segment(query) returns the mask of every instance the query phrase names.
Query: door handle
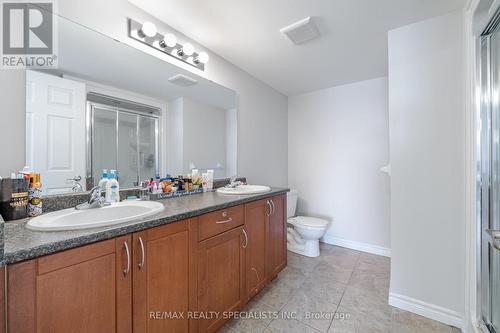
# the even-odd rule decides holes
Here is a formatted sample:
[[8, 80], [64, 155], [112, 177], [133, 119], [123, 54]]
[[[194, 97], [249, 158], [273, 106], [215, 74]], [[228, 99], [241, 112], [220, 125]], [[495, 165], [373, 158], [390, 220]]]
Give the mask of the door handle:
[[245, 230], [246, 229], [242, 229], [242, 231], [244, 235], [245, 239], [245, 244], [244, 242], [243, 248], [247, 248], [248, 244], [248, 236]]
[[144, 267], [145, 259], [145, 254], [144, 245], [143, 241], [141, 237], [138, 238], [141, 249], [141, 260], [139, 264], [138, 265], [139, 269], [142, 269]]
[[485, 230], [489, 236], [489, 243], [496, 249], [500, 251], [500, 230], [496, 230], [489, 229]]
[[270, 203], [271, 201], [272, 210], [271, 215], [272, 215], [274, 214], [276, 210], [275, 205], [273, 200], [271, 198]]
[[269, 209], [268, 210], [266, 213], [267, 216], [270, 216], [272, 213], [272, 208], [270, 200], [267, 200], [267, 205]]
[[127, 241], [124, 241], [124, 247], [127, 257], [127, 264], [126, 268], [123, 269], [123, 272], [124, 276], [127, 276], [130, 270], [130, 253]]

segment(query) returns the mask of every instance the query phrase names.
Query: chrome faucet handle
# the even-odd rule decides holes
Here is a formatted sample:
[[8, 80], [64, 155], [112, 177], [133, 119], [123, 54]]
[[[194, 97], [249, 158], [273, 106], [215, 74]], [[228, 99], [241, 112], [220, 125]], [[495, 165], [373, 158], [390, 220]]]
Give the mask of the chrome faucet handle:
[[100, 199], [101, 197], [101, 187], [98, 185], [97, 185], [90, 190], [88, 203], [90, 204]]
[[101, 195], [101, 187], [99, 186], [95, 186], [90, 190], [89, 197], [88, 201], [83, 203], [76, 206], [75, 209], [80, 210], [96, 208], [101, 208], [105, 206], [109, 206], [110, 204], [111, 203], [105, 201], [105, 200]]
[[237, 181], [238, 177], [239, 176], [235, 175], [230, 177], [230, 182], [224, 187], [229, 188], [236, 188], [238, 186], [244, 184], [240, 181]]

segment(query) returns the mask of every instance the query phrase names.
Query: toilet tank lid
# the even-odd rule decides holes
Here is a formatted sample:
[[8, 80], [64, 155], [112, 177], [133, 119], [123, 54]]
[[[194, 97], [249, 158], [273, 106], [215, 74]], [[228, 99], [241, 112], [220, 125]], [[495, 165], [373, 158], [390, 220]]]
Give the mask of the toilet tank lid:
[[304, 216], [297, 216], [289, 219], [288, 222], [292, 224], [293, 225], [299, 225], [311, 227], [324, 227], [328, 225], [328, 221], [319, 218]]

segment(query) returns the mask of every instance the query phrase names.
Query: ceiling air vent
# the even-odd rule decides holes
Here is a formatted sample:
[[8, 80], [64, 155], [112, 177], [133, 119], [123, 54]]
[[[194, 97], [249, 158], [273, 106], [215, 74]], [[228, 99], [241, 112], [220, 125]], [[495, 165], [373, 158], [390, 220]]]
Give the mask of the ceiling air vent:
[[286, 36], [292, 43], [296, 45], [301, 44], [316, 38], [319, 36], [319, 32], [313, 21], [312, 17], [307, 17], [301, 20], [281, 29], [280, 28], [280, 32]]
[[182, 74], [178, 74], [169, 78], [168, 81], [169, 81], [174, 84], [179, 86], [186, 87], [193, 85], [197, 83], [197, 80], [194, 79]]

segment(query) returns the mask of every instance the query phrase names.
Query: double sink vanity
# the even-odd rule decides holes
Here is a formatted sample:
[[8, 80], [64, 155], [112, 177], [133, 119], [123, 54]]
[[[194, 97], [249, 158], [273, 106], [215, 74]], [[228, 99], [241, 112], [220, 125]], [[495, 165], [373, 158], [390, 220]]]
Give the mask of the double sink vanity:
[[[153, 210], [162, 208], [152, 214], [105, 227], [60, 231], [39, 231], [26, 220], [5, 224], [5, 287], [4, 302], [7, 332], [62, 332], [215, 332], [286, 267], [286, 189], [272, 188], [265, 193], [234, 195], [212, 192], [150, 202], [135, 201], [135, 208], [151, 205]], [[110, 207], [92, 209], [91, 214], [97, 216]], [[43, 229], [43, 218], [59, 213], [55, 212], [38, 217], [42, 222], [37, 227]], [[61, 229], [63, 225], [56, 218], [49, 221]], [[134, 211], [134, 201], [121, 203]], [[73, 222], [81, 226], [84, 221], [74, 217]]]
[[[32, 68], [4, 73], [13, 77], [8, 96], [10, 103], [20, 108], [6, 108], [1, 119], [8, 119], [15, 137], [8, 137], [13, 142], [26, 142], [16, 156], [6, 156], [10, 163], [0, 163], [0, 176], [23, 177], [22, 170], [39, 175], [28, 190], [42, 197], [42, 203], [30, 200], [26, 212], [44, 209], [44, 215], [0, 224], [0, 287], [0, 329], [0, 333], [212, 332], [216, 331], [261, 290], [286, 266], [286, 190], [252, 185], [236, 186], [237, 164], [238, 95], [236, 91], [162, 59], [163, 53], [144, 53], [142, 43], [132, 38], [125, 43], [55, 15], [58, 23], [58, 68]], [[106, 206], [89, 198], [89, 190], [108, 183], [110, 175], [119, 183], [121, 202]], [[172, 198], [153, 201], [126, 201], [122, 199], [142, 197], [147, 194], [152, 198]], [[213, 180], [231, 182], [227, 187], [212, 185]], [[125, 35], [130, 27], [126, 19], [120, 27]], [[219, 190], [183, 196], [205, 188]]]

